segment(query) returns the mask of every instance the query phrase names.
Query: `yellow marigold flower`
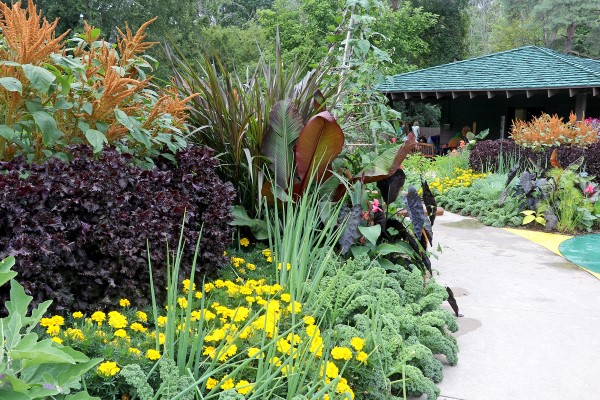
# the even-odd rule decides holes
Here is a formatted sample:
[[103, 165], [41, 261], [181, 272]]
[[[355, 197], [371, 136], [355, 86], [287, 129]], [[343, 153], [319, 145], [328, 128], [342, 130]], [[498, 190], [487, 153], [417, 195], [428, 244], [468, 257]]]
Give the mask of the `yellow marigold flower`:
[[202, 292], [197, 291], [196, 293], [195, 291], [195, 298], [197, 299], [201, 299], [203, 296]]
[[68, 328], [65, 334], [75, 340], [80, 340], [80, 341], [85, 339], [85, 337], [83, 333], [80, 329]]
[[287, 293], [283, 293], [285, 294], [281, 294], [280, 298], [281, 300], [289, 303], [291, 300], [291, 295]]
[[222, 329], [215, 329], [215, 330], [210, 333], [210, 334], [205, 336], [205, 341], [210, 342], [218, 342], [225, 338], [225, 331]]
[[315, 323], [315, 318], [311, 316], [304, 316], [303, 319], [304, 323], [308, 325], [314, 325]]
[[286, 309], [289, 313], [293, 313], [295, 314], [301, 312], [302, 308], [302, 304], [300, 302], [296, 301], [293, 301], [295, 302], [289, 304], [286, 308]]
[[237, 347], [235, 344], [231, 344], [225, 349], [221, 351], [220, 355], [219, 360], [223, 362], [227, 360], [230, 357], [234, 356], [237, 352]]
[[126, 338], [127, 336], [127, 332], [123, 329], [119, 329], [114, 332], [114, 336], [117, 337], [122, 338]]
[[209, 292], [213, 289], [214, 289], [215, 285], [212, 283], [207, 283], [203, 285], [204, 293], [208, 293]]
[[64, 324], [64, 319], [62, 316], [56, 315], [51, 317], [51, 324], [54, 325], [63, 326]]
[[177, 299], [177, 303], [179, 307], [183, 309], [187, 308], [188, 304], [188, 302], [186, 298], [184, 297], [180, 297]]
[[269, 358], [269, 363], [270, 363], [275, 366], [278, 367], [282, 365], [282, 361], [276, 356], [275, 356], [270, 359]]
[[216, 318], [216, 314], [215, 314], [209, 310], [205, 309], [203, 312], [203, 317], [205, 321], [209, 321]]
[[108, 313], [108, 324], [112, 327], [116, 329], [124, 328], [127, 327], [128, 322], [126, 316], [116, 311], [112, 311]]
[[191, 311], [190, 317], [191, 321], [195, 322], [200, 320], [201, 316], [201, 312], [198, 310], [194, 310], [196, 311]]
[[165, 316], [158, 316], [157, 319], [157, 325], [160, 327], [164, 327], [166, 325], [167, 321], [167, 317]]
[[106, 320], [106, 315], [104, 312], [100, 311], [95, 311], [91, 316], [92, 321], [97, 322], [100, 326], [102, 323], [102, 322]]
[[254, 347], [250, 347], [247, 351], [248, 357], [252, 358], [256, 356], [259, 358], [261, 358], [265, 355], [259, 350], [261, 349]]
[[136, 317], [138, 321], [145, 322], [147, 322], [147, 314], [145, 312], [141, 311], [137, 311], [136, 313]]
[[266, 259], [267, 262], [272, 262], [272, 257], [270, 256], [269, 255]]
[[262, 250], [261, 252], [263, 256], [268, 257], [272, 255], [272, 254], [271, 250], [267, 248], [267, 249]]
[[147, 358], [153, 361], [158, 360], [161, 356], [160, 352], [156, 350], [152, 349], [148, 349], [146, 352], [146, 358]]
[[247, 238], [242, 238], [239, 242], [240, 245], [245, 247], [249, 246], [250, 242]]
[[244, 340], [247, 339], [252, 336], [253, 332], [252, 328], [248, 326], [245, 326], [239, 334], [239, 338]]
[[227, 252], [225, 250], [223, 253], [223, 256], [227, 256]]
[[357, 337], [353, 337], [350, 342], [350, 345], [357, 351], [362, 351], [363, 347], [364, 349], [365, 340], [361, 338]]
[[52, 319], [53, 318], [42, 318], [40, 321], [39, 325], [47, 328], [53, 325], [54, 325]]
[[[189, 292], [190, 286], [190, 280], [188, 279], [186, 279], [182, 281], [183, 292], [186, 294]], [[192, 290], [196, 290], [196, 286], [194, 282], [192, 285]]]
[[128, 352], [133, 354], [137, 356], [141, 355], [141, 350], [138, 349], [133, 347], [130, 347], [128, 350]]
[[59, 344], [62, 344], [63, 342], [64, 341], [60, 338], [55, 336], [56, 337], [52, 337], [51, 340]]
[[[290, 263], [286, 263], [286, 269], [288, 272], [291, 268], [292, 267]], [[282, 263], [278, 263], [277, 268], [279, 270], [283, 269], [282, 268]]]
[[231, 389], [233, 389], [235, 386], [234, 382], [232, 378], [229, 378], [222, 383], [221, 388], [224, 391]]
[[256, 298], [251, 296], [246, 296], [245, 298], [246, 302], [248, 302], [250, 304], [254, 303], [256, 300]]
[[97, 374], [100, 376], [107, 378], [107, 377], [111, 377], [117, 374], [120, 370], [120, 368], [118, 367], [116, 362], [108, 361], [101, 363], [97, 368]]
[[248, 394], [253, 388], [253, 384], [245, 380], [241, 380], [235, 385], [236, 390], [239, 394], [244, 395]]
[[351, 399], [354, 399], [354, 393], [348, 384], [346, 378], [340, 378], [340, 379], [337, 384], [336, 389], [336, 393], [343, 394], [350, 394]]
[[276, 342], [276, 347], [278, 351], [284, 354], [288, 354], [288, 356], [291, 352], [292, 346], [288, 341], [283, 338], [281, 338]]
[[144, 332], [148, 329], [141, 324], [142, 323], [135, 322], [130, 325], [130, 329], [137, 332]]
[[60, 326], [56, 325], [52, 325], [47, 328], [46, 333], [51, 336], [57, 336], [60, 332]]
[[248, 317], [251, 309], [241, 306], [235, 309], [232, 316], [234, 322], [240, 322], [245, 321]]
[[331, 351], [331, 353], [332, 357], [336, 360], [348, 360], [352, 359], [352, 352], [349, 348], [336, 346]]
[[216, 351], [215, 347], [211, 346], [205, 346], [204, 348], [203, 355], [206, 355], [212, 359], [216, 356]]
[[78, 319], [83, 318], [83, 313], [79, 311], [77, 311], [73, 313], [72, 316], [74, 319]]
[[247, 269], [251, 271], [252, 271], [256, 270], [256, 265], [251, 263], [247, 263], [246, 266]]
[[339, 370], [337, 366], [332, 362], [331, 361], [327, 361], [326, 366], [324, 371], [323, 371], [323, 366], [321, 366], [321, 377], [324, 373], [326, 377], [333, 379], [338, 377], [339, 375]]
[[215, 388], [218, 385], [219, 381], [211, 377], [209, 377], [206, 382], [206, 389], [211, 390]]
[[120, 299], [119, 303], [121, 307], [127, 307], [131, 305], [130, 301], [127, 299]]
[[365, 364], [367, 363], [368, 355], [367, 353], [360, 351], [356, 356], [356, 360]]

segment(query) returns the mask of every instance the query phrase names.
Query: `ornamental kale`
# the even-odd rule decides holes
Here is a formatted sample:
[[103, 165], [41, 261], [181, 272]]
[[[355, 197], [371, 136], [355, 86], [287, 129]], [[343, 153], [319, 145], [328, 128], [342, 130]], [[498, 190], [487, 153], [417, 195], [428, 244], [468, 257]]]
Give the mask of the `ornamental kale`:
[[400, 268], [399, 272], [389, 273], [376, 261], [363, 254], [347, 261], [341, 271], [330, 271], [331, 275], [323, 278], [320, 286], [322, 295], [329, 296], [328, 306], [324, 314], [336, 322], [334, 329], [324, 333], [331, 337], [344, 338], [348, 340], [352, 337], [371, 337], [378, 350], [369, 357], [369, 376], [362, 376], [363, 385], [357, 392], [365, 393], [365, 399], [398, 399], [403, 397], [401, 378], [406, 378], [408, 395], [426, 394], [429, 400], [435, 399], [440, 390], [434, 385], [442, 380], [442, 363], [433, 356], [442, 353], [451, 365], [456, 365], [458, 349], [456, 341], [449, 333], [458, 330], [454, 317], [439, 306], [449, 295], [432, 277], [426, 284], [419, 269], [414, 267], [410, 270]]

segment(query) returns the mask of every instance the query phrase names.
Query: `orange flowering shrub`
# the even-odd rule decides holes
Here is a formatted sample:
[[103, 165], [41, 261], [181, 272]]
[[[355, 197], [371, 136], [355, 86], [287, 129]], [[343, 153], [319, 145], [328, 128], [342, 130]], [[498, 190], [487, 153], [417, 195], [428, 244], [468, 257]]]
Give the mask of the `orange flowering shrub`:
[[577, 121], [575, 114], [571, 113], [569, 119], [566, 123], [561, 118], [556, 115], [552, 116], [544, 113], [539, 117], [535, 117], [530, 123], [516, 119], [513, 123], [511, 134], [514, 141], [521, 146], [536, 149], [540, 149], [547, 147], [566, 145], [581, 147], [586, 147], [598, 141], [598, 131], [588, 121]]
[[175, 88], [157, 88], [151, 84], [151, 66], [144, 53], [156, 43], [145, 42], [145, 30], [154, 20], [144, 23], [135, 34], [127, 26], [124, 31], [118, 30], [119, 36], [116, 47], [100, 39], [100, 30], [85, 23], [84, 32], [67, 41], [67, 33], [55, 37], [56, 21], [50, 23], [39, 13], [34, 3], [30, 1], [25, 9], [19, 1], [11, 5], [0, 3], [0, 130], [0, 160], [9, 160], [18, 155], [24, 155], [31, 161], [40, 161], [48, 157], [68, 158], [68, 145], [89, 143], [97, 153], [106, 145], [114, 145], [124, 152], [132, 154], [144, 163], [164, 147], [174, 151], [187, 145], [184, 139], [187, 102], [190, 98], [180, 99]]

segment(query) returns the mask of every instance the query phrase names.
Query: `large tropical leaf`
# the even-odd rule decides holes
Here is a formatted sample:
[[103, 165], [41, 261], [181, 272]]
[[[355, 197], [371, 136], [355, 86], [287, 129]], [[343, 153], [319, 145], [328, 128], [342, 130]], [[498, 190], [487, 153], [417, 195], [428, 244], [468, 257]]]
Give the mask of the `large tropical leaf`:
[[406, 206], [416, 237], [420, 240], [422, 236], [422, 231], [425, 225], [425, 216], [423, 212], [423, 204], [414, 186], [410, 185], [407, 193], [405, 197], [405, 202]]
[[314, 179], [321, 180], [329, 165], [341, 152], [344, 142], [344, 134], [342, 130], [331, 113], [327, 111], [323, 111], [310, 119], [299, 135], [295, 151], [297, 171], [301, 181], [300, 193], [306, 188], [310, 179]]
[[362, 180], [366, 183], [375, 182], [389, 177], [399, 169], [402, 163], [411, 150], [416, 144], [416, 139], [414, 133], [410, 132], [405, 143], [390, 148], [374, 159], [371, 163], [367, 164], [359, 174], [353, 178], [356, 180]]
[[339, 214], [339, 224], [346, 222], [346, 226], [339, 239], [339, 243], [341, 248], [341, 255], [346, 254], [353, 244], [360, 238], [361, 234], [358, 228], [361, 221], [362, 213], [362, 207], [359, 203], [351, 208], [343, 206]]
[[293, 163], [292, 144], [298, 137], [303, 127], [302, 117], [290, 99], [284, 99], [276, 103], [273, 107], [270, 113], [270, 120], [268, 132], [264, 138], [261, 149], [263, 154], [271, 161], [271, 168], [275, 175], [275, 179], [279, 187], [286, 187], [289, 178]]
[[437, 208], [437, 204], [435, 198], [428, 185], [427, 181], [422, 179], [422, 185], [423, 199], [431, 225], [433, 225], [436, 217]]
[[377, 186], [380, 191], [383, 198], [386, 203], [389, 204], [395, 201], [399, 193], [405, 182], [406, 176], [402, 169], [398, 169], [390, 176], [384, 179], [377, 182]]

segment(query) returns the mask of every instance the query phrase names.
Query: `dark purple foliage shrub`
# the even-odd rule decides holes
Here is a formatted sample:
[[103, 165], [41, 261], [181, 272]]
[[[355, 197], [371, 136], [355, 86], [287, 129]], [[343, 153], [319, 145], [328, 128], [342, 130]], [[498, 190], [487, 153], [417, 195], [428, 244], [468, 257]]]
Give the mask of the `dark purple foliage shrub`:
[[[157, 160], [157, 168], [145, 170], [132, 166], [129, 157], [107, 149], [95, 160], [88, 147], [73, 148], [74, 159], [69, 164], [53, 158], [40, 165], [28, 165], [22, 159], [0, 164], [0, 259], [13, 254], [16, 258], [18, 277], [28, 293], [37, 301], [53, 299], [55, 309], [90, 310], [104, 307], [121, 298], [129, 298], [134, 305], [149, 304], [150, 292], [147, 258], [147, 241], [150, 249], [155, 286], [160, 293], [166, 286], [166, 244], [172, 252], [176, 249], [185, 212], [185, 256], [181, 266], [183, 275], [189, 275], [196, 242], [203, 224], [197, 272], [212, 276], [225, 261], [223, 253], [231, 238], [230, 211], [235, 194], [232, 184], [222, 182], [215, 173], [218, 164], [209, 148], [191, 147], [177, 154], [175, 163], [165, 159]], [[1, 292], [0, 302], [4, 303], [8, 293]]]
[[[514, 163], [518, 163], [522, 170], [530, 166], [528, 159], [545, 168], [550, 166], [550, 157], [554, 148], [549, 148], [540, 152], [536, 152], [531, 149], [522, 147], [518, 145], [512, 140], [485, 140], [477, 143], [470, 153], [469, 158], [470, 167], [474, 170], [479, 171], [496, 171], [502, 166], [510, 168]], [[600, 142], [596, 142], [586, 149], [582, 148], [564, 146], [558, 147], [558, 161], [564, 168], [584, 156], [584, 168], [589, 174], [595, 176], [597, 182], [600, 178]]]

